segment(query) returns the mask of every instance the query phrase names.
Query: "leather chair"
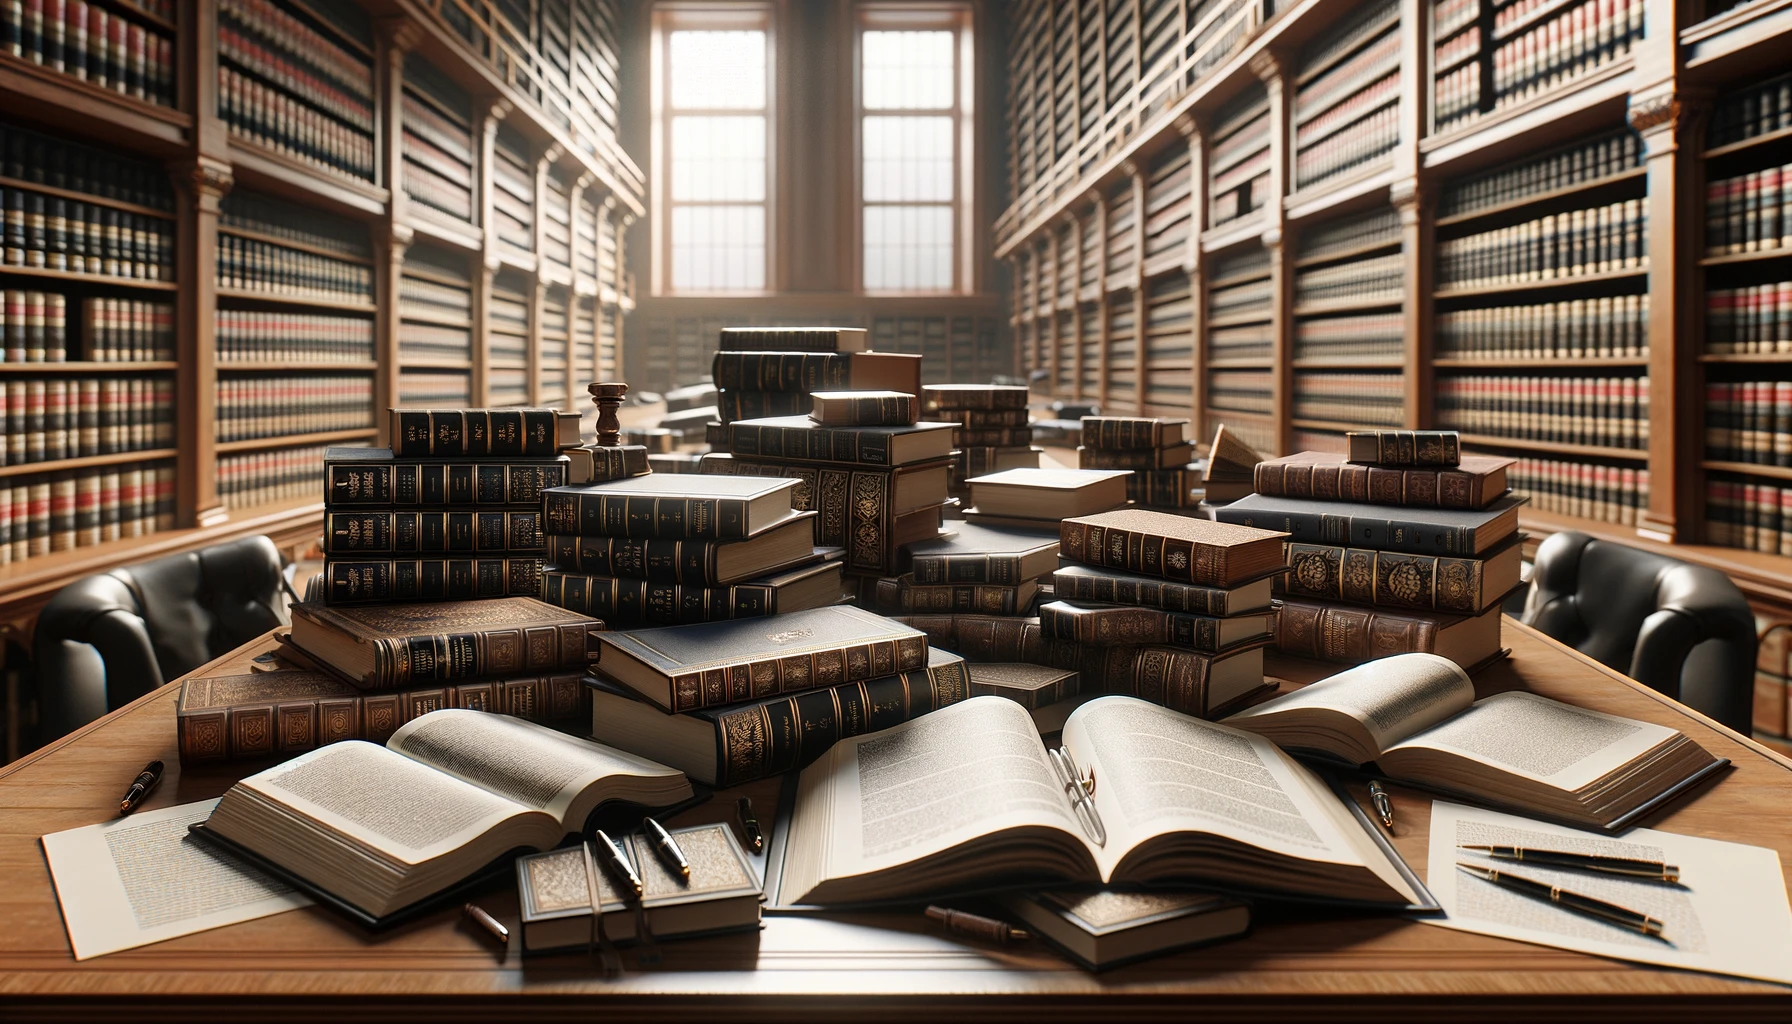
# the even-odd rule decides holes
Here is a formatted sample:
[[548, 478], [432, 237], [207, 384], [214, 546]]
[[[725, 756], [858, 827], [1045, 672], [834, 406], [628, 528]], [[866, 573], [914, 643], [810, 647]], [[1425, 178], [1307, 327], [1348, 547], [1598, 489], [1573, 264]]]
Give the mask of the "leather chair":
[[1538, 547], [1522, 622], [1746, 735], [1751, 729], [1753, 682], [1757, 644], [1754, 616], [1742, 593], [1724, 573], [1572, 531], [1551, 535]]
[[82, 579], [58, 591], [40, 613], [34, 639], [40, 706], [40, 740], [47, 743], [286, 622], [282, 601], [281, 558], [272, 541], [263, 535], [177, 554]]

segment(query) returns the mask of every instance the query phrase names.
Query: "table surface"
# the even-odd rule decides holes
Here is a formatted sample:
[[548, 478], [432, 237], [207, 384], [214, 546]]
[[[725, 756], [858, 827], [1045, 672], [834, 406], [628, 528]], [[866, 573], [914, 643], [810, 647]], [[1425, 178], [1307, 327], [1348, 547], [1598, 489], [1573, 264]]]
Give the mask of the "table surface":
[[[881, 1019], [931, 1012], [1010, 1018], [1201, 1014], [1208, 1019], [1502, 1018], [1562, 1012], [1582, 1020], [1711, 1017], [1792, 1019], [1792, 987], [1634, 965], [1429, 926], [1400, 918], [1342, 915], [1261, 921], [1249, 937], [1095, 975], [1071, 966], [1035, 943], [996, 950], [944, 937], [915, 912], [767, 918], [759, 933], [663, 944], [660, 963], [643, 965], [626, 950], [624, 975], [608, 979], [587, 954], [523, 959], [515, 944], [505, 953], [449, 910], [375, 938], [320, 908], [309, 908], [76, 963], [72, 958], [39, 842], [43, 834], [108, 820], [122, 789], [147, 760], [162, 758], [171, 767], [148, 808], [218, 796], [244, 769], [180, 770], [174, 724], [177, 681], [0, 771], [0, 1001], [0, 1018], [15, 1020], [65, 1016], [240, 1016], [249, 1005], [266, 1019], [334, 1014], [434, 1018], [510, 1014], [714, 1019], [717, 1013]], [[1792, 762], [1510, 620], [1504, 621], [1511, 657], [1480, 674], [1481, 694], [1519, 687], [1606, 712], [1671, 724], [1735, 767], [1643, 824], [1671, 831], [1763, 845], [1792, 857]], [[1396, 844], [1423, 876], [1429, 798], [1395, 788]], [[1330, 673], [1329, 665], [1272, 658], [1272, 671], [1293, 686]], [[682, 824], [724, 819], [737, 793], [727, 792], [674, 820]], [[515, 893], [501, 882], [478, 902], [515, 925]], [[776, 805], [776, 782], [745, 787], [764, 819]], [[214, 671], [266, 648], [265, 638], [198, 671]]]

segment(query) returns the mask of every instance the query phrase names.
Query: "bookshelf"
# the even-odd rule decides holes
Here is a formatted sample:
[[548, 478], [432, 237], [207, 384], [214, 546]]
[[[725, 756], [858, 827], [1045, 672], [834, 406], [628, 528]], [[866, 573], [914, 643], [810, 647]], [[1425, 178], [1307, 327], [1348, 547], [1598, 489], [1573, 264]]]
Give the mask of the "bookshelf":
[[0, 47], [0, 400], [9, 427], [0, 472], [0, 630], [24, 643], [40, 604], [68, 581], [112, 564], [261, 532], [292, 545], [316, 536], [324, 447], [379, 442], [388, 405], [546, 404], [583, 410], [583, 381], [621, 372], [625, 312], [634, 305], [621, 239], [643, 210], [644, 177], [618, 144], [617, 12], [613, 0], [547, 0], [533, 8], [471, 0], [392, 4], [337, 0], [160, 0], [85, 4], [108, 28], [78, 55], [42, 34], [39, 53]]

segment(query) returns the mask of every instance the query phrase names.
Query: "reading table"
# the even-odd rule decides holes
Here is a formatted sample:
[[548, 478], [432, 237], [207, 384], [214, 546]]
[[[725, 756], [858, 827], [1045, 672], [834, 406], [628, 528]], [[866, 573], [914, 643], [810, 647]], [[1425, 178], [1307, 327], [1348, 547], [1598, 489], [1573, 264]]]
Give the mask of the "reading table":
[[[1264, 919], [1242, 940], [1164, 957], [1098, 975], [1071, 966], [1040, 945], [988, 949], [944, 936], [918, 912], [767, 918], [761, 933], [662, 944], [659, 964], [642, 967], [627, 949], [623, 976], [607, 980], [594, 958], [578, 955], [523, 959], [515, 937], [507, 953], [451, 910], [374, 938], [316, 906], [78, 963], [72, 959], [38, 838], [46, 833], [107, 820], [121, 793], [146, 760], [163, 758], [169, 774], [146, 808], [218, 796], [246, 769], [179, 770], [173, 710], [179, 684], [173, 683], [0, 771], [0, 1017], [9, 1021], [62, 1017], [286, 1019], [352, 1015], [439, 1021], [468, 1017], [553, 1018], [755, 1019], [770, 1016], [912, 1020], [919, 1014], [1088, 1021], [1126, 1014], [1205, 1019], [1510, 1019], [1558, 1015], [1583, 1020], [1792, 1019], [1792, 987], [1644, 967], [1448, 930], [1396, 918], [1329, 915]], [[1772, 847], [1792, 859], [1792, 762], [1510, 620], [1504, 621], [1511, 656], [1476, 679], [1481, 694], [1518, 687], [1599, 710], [1673, 725], [1735, 767], [1644, 823], [1657, 828]], [[1423, 876], [1430, 798], [1390, 786], [1397, 810], [1396, 844]], [[1333, 665], [1272, 660], [1272, 673], [1294, 686], [1331, 673]], [[478, 902], [514, 927], [515, 893], [503, 882]], [[730, 791], [674, 821], [725, 820], [738, 794]], [[769, 832], [776, 780], [745, 788]], [[272, 644], [264, 638], [197, 671], [239, 666]]]

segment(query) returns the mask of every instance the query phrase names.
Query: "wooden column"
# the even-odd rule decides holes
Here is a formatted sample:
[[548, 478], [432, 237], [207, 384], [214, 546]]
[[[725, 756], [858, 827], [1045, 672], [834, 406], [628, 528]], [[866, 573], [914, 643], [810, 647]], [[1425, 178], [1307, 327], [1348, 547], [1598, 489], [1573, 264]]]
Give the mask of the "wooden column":
[[[1109, 249], [1108, 213], [1106, 197], [1099, 190], [1088, 193], [1095, 206], [1097, 288], [1097, 363], [1096, 398], [1105, 413], [1108, 404], [1109, 362], [1111, 339], [1110, 310], [1107, 285]], [[1079, 373], [1079, 398], [1089, 397], [1081, 394], [1081, 379]]]
[[1402, 303], [1403, 313], [1403, 425], [1409, 429], [1430, 427], [1434, 422], [1435, 382], [1432, 345], [1435, 235], [1433, 194], [1415, 178], [1405, 178], [1396, 182], [1390, 193], [1400, 218], [1403, 261]]
[[1147, 374], [1145, 258], [1146, 185], [1143, 170], [1135, 163], [1128, 161], [1123, 168], [1131, 177], [1131, 189], [1134, 218], [1132, 240], [1134, 260], [1130, 286], [1133, 292], [1135, 365], [1134, 410], [1136, 415], [1145, 416]]
[[616, 274], [615, 287], [616, 297], [615, 326], [615, 363], [614, 372], [617, 379], [625, 379], [624, 332], [629, 307], [634, 302], [626, 262], [626, 236], [628, 228], [636, 221], [634, 212], [623, 209], [615, 222]]
[[389, 418], [383, 412], [398, 405], [400, 315], [399, 298], [403, 263], [414, 236], [410, 223], [410, 202], [404, 190], [402, 169], [403, 149], [402, 111], [403, 67], [406, 54], [423, 37], [421, 27], [404, 17], [379, 18], [376, 40], [375, 86], [378, 157], [375, 174], [391, 189], [385, 215], [374, 226], [374, 299], [377, 310], [374, 323], [374, 410], [380, 444], [389, 444]]
[[1073, 231], [1073, 243], [1076, 255], [1073, 268], [1073, 286], [1072, 322], [1074, 359], [1070, 379], [1070, 393], [1060, 398], [1080, 398], [1082, 387], [1082, 369], [1086, 356], [1083, 343], [1083, 327], [1084, 309], [1081, 276], [1083, 256], [1083, 237], [1086, 230], [1083, 218], [1075, 214], [1073, 208], [1065, 213], [1072, 219]]
[[1268, 101], [1270, 172], [1261, 243], [1270, 253], [1272, 351], [1272, 430], [1276, 451], [1262, 454], [1273, 456], [1287, 453], [1292, 445], [1293, 376], [1291, 367], [1293, 352], [1293, 290], [1292, 245], [1286, 227], [1283, 199], [1288, 193], [1291, 90], [1285, 88], [1286, 65], [1279, 55], [1267, 49], [1253, 56], [1249, 66], [1265, 84]]
[[529, 322], [526, 334], [525, 360], [530, 405], [541, 406], [550, 398], [541, 386], [545, 364], [543, 353], [543, 319], [545, 303], [547, 264], [544, 254], [549, 190], [547, 186], [548, 169], [564, 154], [563, 148], [554, 143], [536, 161], [533, 184], [534, 208], [532, 247], [535, 257], [535, 271], [531, 276], [528, 298]]
[[1206, 339], [1207, 306], [1205, 292], [1205, 273], [1201, 241], [1205, 229], [1208, 206], [1203, 137], [1194, 118], [1185, 115], [1177, 119], [1175, 127], [1186, 141], [1189, 155], [1189, 222], [1182, 267], [1188, 278], [1190, 309], [1189, 327], [1190, 335], [1191, 394], [1189, 400], [1192, 434], [1199, 439], [1205, 433]]
[[510, 102], [500, 100], [490, 104], [481, 120], [479, 140], [480, 148], [477, 181], [477, 209], [482, 230], [483, 245], [472, 278], [472, 353], [471, 404], [477, 407], [489, 404], [488, 341], [488, 322], [493, 280], [500, 265], [498, 254], [498, 238], [492, 213], [494, 181], [495, 139], [499, 125], [512, 108]]

